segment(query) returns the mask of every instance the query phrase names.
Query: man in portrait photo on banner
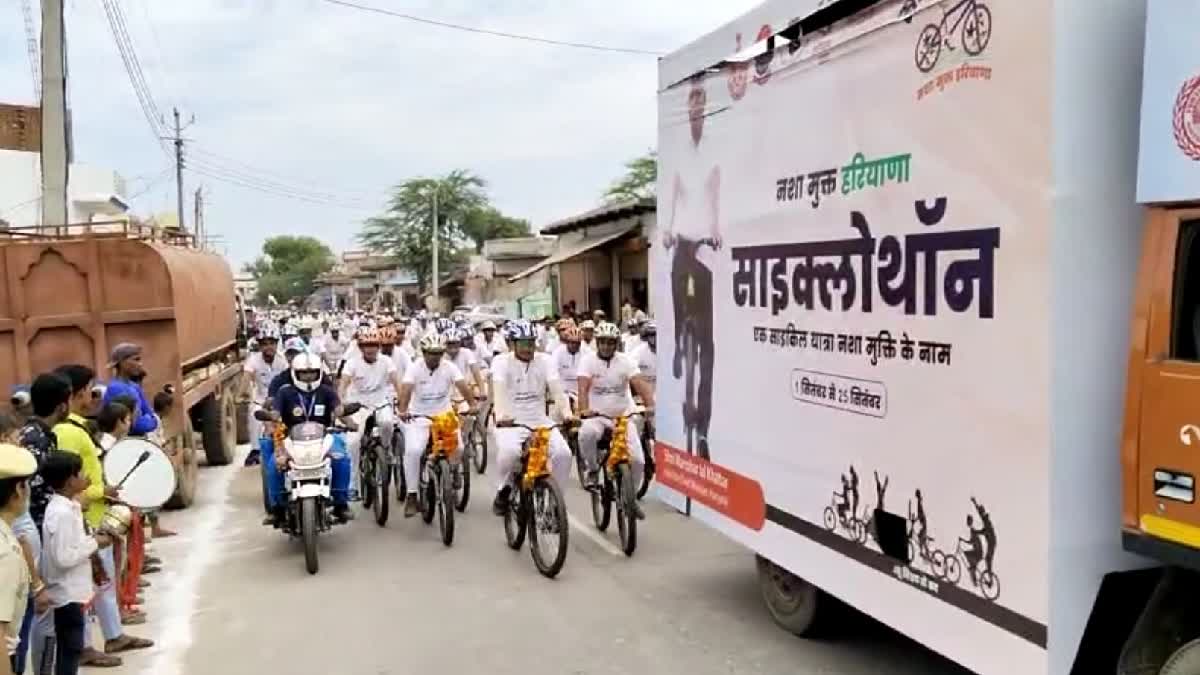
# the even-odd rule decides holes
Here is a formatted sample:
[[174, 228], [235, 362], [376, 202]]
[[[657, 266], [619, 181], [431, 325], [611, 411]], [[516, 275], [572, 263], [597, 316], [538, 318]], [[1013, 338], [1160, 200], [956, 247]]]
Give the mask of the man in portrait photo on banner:
[[[720, 220], [719, 214], [721, 178], [720, 167], [703, 160], [700, 148], [705, 125], [707, 97], [705, 78], [702, 74], [694, 77], [687, 93], [689, 145], [690, 152], [674, 164], [679, 168], [670, 179], [671, 186], [665, 202], [667, 216], [663, 230], [663, 244], [672, 256], [670, 282], [674, 332], [672, 371], [674, 378], [684, 382], [684, 431], [688, 441], [688, 447], [705, 459], [709, 458], [708, 430], [711, 423], [714, 361], [713, 286], [712, 262], [706, 261], [705, 250], [715, 251], [721, 247]], [[695, 345], [694, 349], [687, 349], [689, 338]]]

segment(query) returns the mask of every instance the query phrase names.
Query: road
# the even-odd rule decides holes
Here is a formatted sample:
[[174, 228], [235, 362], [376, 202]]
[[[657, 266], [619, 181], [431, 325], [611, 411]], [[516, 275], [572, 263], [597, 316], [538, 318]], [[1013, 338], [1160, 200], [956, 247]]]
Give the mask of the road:
[[319, 575], [307, 575], [300, 546], [262, 525], [258, 470], [234, 466], [204, 469], [197, 505], [166, 520], [181, 536], [153, 543], [166, 565], [146, 593], [151, 621], [128, 631], [157, 640], [156, 648], [127, 656], [121, 675], [258, 675], [269, 672], [332, 675], [487, 672], [491, 675], [639, 674], [966, 675], [970, 673], [881, 626], [860, 617], [837, 640], [823, 642], [800, 640], [775, 627], [760, 601], [751, 554], [661, 504], [650, 504], [634, 559], [628, 559], [592, 528], [585, 494], [573, 484], [567, 494], [574, 520], [566, 568], [555, 581], [537, 575], [526, 548], [518, 553], [506, 548], [500, 521], [490, 514], [490, 478], [485, 491], [477, 475], [468, 512], [461, 518], [453, 548], [444, 548], [432, 528], [393, 509], [393, 519], [381, 530], [367, 515], [321, 539]]

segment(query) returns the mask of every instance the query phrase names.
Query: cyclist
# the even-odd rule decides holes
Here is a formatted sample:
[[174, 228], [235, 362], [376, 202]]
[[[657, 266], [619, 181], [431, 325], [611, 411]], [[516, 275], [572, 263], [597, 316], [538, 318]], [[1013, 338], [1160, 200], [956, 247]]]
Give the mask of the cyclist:
[[589, 351], [596, 352], [595, 333], [596, 325], [594, 321], [589, 319], [584, 321], [579, 324], [579, 328], [581, 332], [581, 341], [582, 347]]
[[486, 382], [478, 361], [474, 353], [469, 347], [463, 346], [466, 341], [465, 332], [458, 328], [451, 328], [444, 333], [446, 351], [445, 358], [455, 365], [465, 376], [469, 375], [471, 382], [482, 395], [486, 392]]
[[842, 473], [841, 481], [842, 486], [841, 491], [838, 495], [837, 511], [839, 520], [843, 525], [847, 522], [847, 512], [850, 506], [851, 501], [850, 492], [850, 482], [846, 475]]
[[637, 364], [641, 375], [645, 378], [652, 388], [656, 385], [656, 347], [656, 325], [652, 320], [642, 323], [640, 329], [641, 339], [630, 352]]
[[569, 326], [560, 329], [560, 337], [561, 343], [551, 355], [551, 358], [563, 388], [568, 397], [571, 409], [575, 410], [579, 394], [578, 383], [578, 373], [583, 357], [586, 353], [581, 348], [581, 337], [579, 331], [573, 326]]
[[[320, 359], [314, 355], [301, 352], [292, 361], [289, 381], [274, 394], [273, 403], [276, 419], [282, 422], [289, 432], [296, 424], [312, 421], [330, 427], [336, 418], [345, 418], [343, 407], [334, 388], [323, 380]], [[331, 453], [333, 483], [331, 490], [335, 518], [342, 522], [354, 519], [348, 508], [350, 475], [350, 461], [340, 434], [334, 434]], [[274, 462], [267, 462], [268, 497], [272, 507], [271, 520], [278, 525], [284, 516], [284, 504], [280, 504], [284, 487], [283, 471], [287, 468], [288, 458], [284, 446], [275, 448]], [[347, 428], [354, 429], [354, 421], [346, 421]]]
[[989, 512], [972, 496], [971, 501], [979, 516], [982, 524], [982, 534], [987, 546], [985, 560], [987, 572], [993, 572], [992, 568], [996, 546], [996, 533]]
[[363, 406], [353, 417], [361, 432], [350, 435], [348, 443], [351, 460], [351, 476], [356, 475], [363, 437], [372, 430], [365, 428], [365, 423], [373, 414], [380, 431], [384, 455], [391, 449], [395, 423], [391, 407], [385, 405], [393, 400], [393, 395], [398, 396], [400, 389], [400, 371], [395, 361], [390, 357], [381, 353], [382, 329], [368, 329], [360, 332], [358, 342], [361, 353], [358, 357], [346, 363], [342, 371], [339, 383], [340, 399], [348, 403], [358, 403]]
[[[407, 488], [404, 517], [409, 518], [418, 513], [417, 492], [419, 484], [420, 461], [430, 437], [431, 421], [424, 418], [413, 419], [415, 415], [436, 416], [452, 411], [451, 389], [455, 387], [468, 403], [468, 414], [476, 410], [475, 398], [462, 373], [453, 363], [445, 359], [446, 345], [443, 336], [433, 333], [421, 339], [422, 359], [410, 364], [403, 377], [398, 402], [401, 418], [405, 421], [403, 467]], [[455, 490], [461, 486], [461, 452], [455, 451], [450, 459], [454, 472]]]
[[258, 337], [259, 351], [252, 353], [244, 364], [240, 391], [242, 400], [251, 402], [248, 426], [251, 443], [251, 449], [245, 461], [246, 467], [258, 464], [260, 457], [260, 451], [257, 444], [261, 431], [261, 423], [253, 418], [253, 413], [268, 397], [268, 390], [275, 377], [289, 369], [289, 359], [278, 354], [279, 331], [277, 325], [265, 322], [260, 328]]
[[504, 339], [496, 335], [497, 330], [494, 322], [489, 320], [483, 322], [480, 327], [480, 334], [475, 336], [475, 353], [484, 363], [490, 366], [494, 357], [498, 354], [508, 351]]
[[977, 569], [984, 556], [984, 542], [983, 538], [984, 528], [975, 529], [974, 524], [974, 517], [968, 513], [966, 520], [969, 533], [968, 538], [958, 538], [964, 545], [963, 554], [968, 563], [968, 569], [972, 585], [978, 585], [977, 574]]
[[[634, 401], [631, 395], [631, 389], [639, 394], [648, 413], [654, 406], [654, 390], [640, 374], [636, 362], [628, 355], [617, 351], [621, 330], [614, 324], [604, 321], [596, 329], [596, 352], [584, 355], [578, 373], [580, 418], [586, 418], [579, 432], [579, 446], [588, 468], [587, 485], [592, 488], [596, 487], [599, 461], [598, 446], [602, 434], [613, 426], [613, 421], [602, 417], [588, 417], [593, 412], [612, 417], [630, 415], [634, 409]], [[639, 485], [645, 461], [639, 433], [627, 433], [626, 438], [631, 464], [633, 485]], [[633, 514], [641, 520], [644, 514], [635, 501]]]
[[328, 326], [326, 333], [320, 340], [320, 351], [323, 363], [327, 371], [336, 375], [346, 355], [348, 344], [343, 338], [340, 324], [336, 322]]
[[[562, 385], [550, 356], [536, 351], [536, 334], [532, 325], [526, 320], [516, 320], [507, 326], [508, 339], [513, 345], [512, 352], [497, 355], [492, 364], [495, 414], [496, 418], [497, 465], [500, 481], [492, 510], [498, 517], [505, 514], [512, 486], [510, 480], [522, 453], [522, 447], [532, 432], [515, 424], [541, 429], [552, 424], [547, 412], [551, 399], [555, 410], [555, 416], [567, 423], [573, 419]], [[555, 428], [550, 431], [548, 454], [551, 473], [560, 486], [565, 486], [570, 474], [572, 454], [559, 429]]]
[[917, 508], [915, 516], [912, 512], [911, 501], [910, 504], [910, 519], [915, 521], [914, 529], [917, 530], [919, 549], [923, 557], [928, 557], [928, 544], [927, 519], [924, 506], [922, 493], [920, 489], [916, 489], [915, 494]]
[[852, 464], [849, 469], [850, 480], [849, 485], [850, 510], [850, 514], [853, 518], [858, 516], [858, 508], [860, 496], [859, 491], [859, 477]]

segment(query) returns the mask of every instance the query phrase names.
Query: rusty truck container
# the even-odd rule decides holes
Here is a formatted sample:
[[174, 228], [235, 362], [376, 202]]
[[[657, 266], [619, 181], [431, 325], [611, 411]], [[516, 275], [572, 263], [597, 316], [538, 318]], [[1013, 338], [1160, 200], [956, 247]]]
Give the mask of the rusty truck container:
[[[168, 452], [177, 468], [178, 488], [172, 504], [183, 508], [193, 499], [199, 456], [202, 450], [209, 464], [229, 463], [236, 443], [235, 383], [240, 370], [231, 270], [222, 257], [192, 248], [130, 236], [124, 233], [0, 241], [0, 389], [31, 381], [37, 374], [67, 363], [83, 363], [94, 367], [101, 381], [111, 378], [109, 356], [113, 347], [124, 341], [142, 345], [147, 377], [143, 385], [149, 399], [169, 385], [174, 390], [176, 405], [162, 418]], [[200, 433], [203, 443], [194, 442], [193, 430]]]

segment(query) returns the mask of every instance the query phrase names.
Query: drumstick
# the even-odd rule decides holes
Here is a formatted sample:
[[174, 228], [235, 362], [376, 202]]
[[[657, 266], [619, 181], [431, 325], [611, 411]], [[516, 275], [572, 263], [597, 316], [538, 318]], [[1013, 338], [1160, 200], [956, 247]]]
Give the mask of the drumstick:
[[140, 466], [148, 460], [151, 454], [149, 450], [146, 450], [141, 453], [138, 459], [121, 480], [115, 487], [120, 489], [133, 472], [137, 470]]

